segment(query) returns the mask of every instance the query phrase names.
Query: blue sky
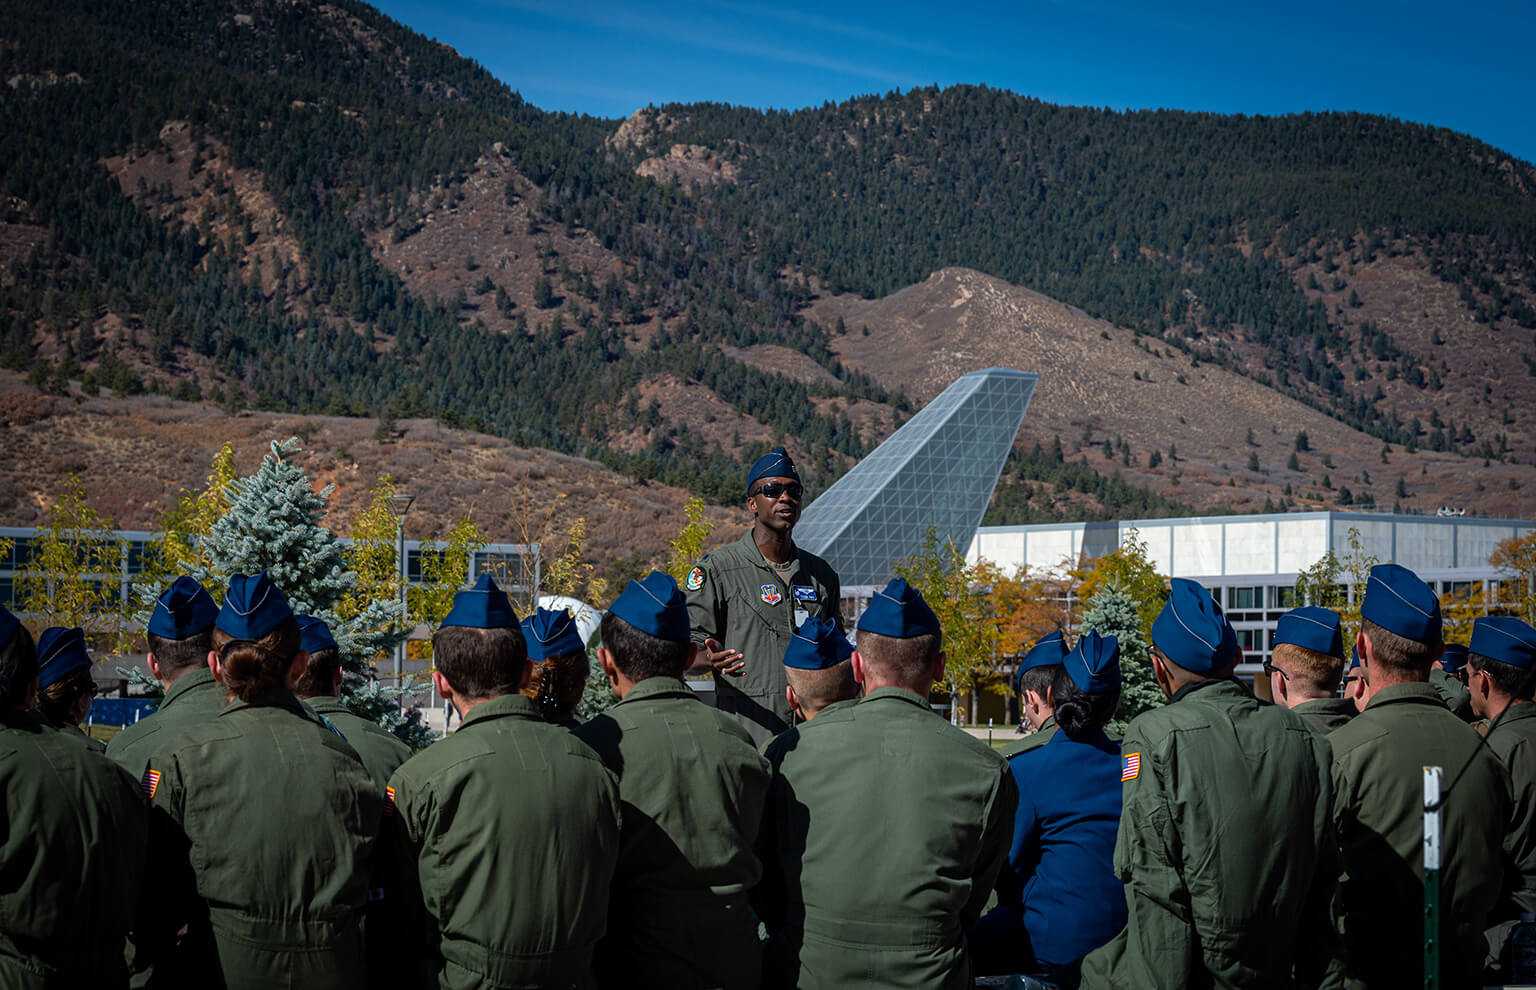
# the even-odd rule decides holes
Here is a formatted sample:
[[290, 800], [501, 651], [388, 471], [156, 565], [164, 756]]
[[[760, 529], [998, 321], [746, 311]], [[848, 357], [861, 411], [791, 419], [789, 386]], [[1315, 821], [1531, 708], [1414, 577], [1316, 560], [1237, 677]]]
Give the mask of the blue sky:
[[721, 0], [692, 3], [626, 3], [609, 0], [459, 0], [441, 5], [413, 0], [386, 0], [378, 6], [396, 19], [476, 60], [538, 107], [620, 118], [649, 103], [715, 101], [761, 107], [800, 108], [857, 95], [930, 84], [984, 83], [1054, 102], [1123, 108], [1174, 108], [1260, 115], [1309, 110], [1361, 110], [1462, 130], [1529, 161], [1536, 161], [1536, 3], [1520, 0], [1450, 3], [1298, 0], [1285, 5], [1195, 0], [1019, 0], [1013, 3], [786, 3], [767, 5]]

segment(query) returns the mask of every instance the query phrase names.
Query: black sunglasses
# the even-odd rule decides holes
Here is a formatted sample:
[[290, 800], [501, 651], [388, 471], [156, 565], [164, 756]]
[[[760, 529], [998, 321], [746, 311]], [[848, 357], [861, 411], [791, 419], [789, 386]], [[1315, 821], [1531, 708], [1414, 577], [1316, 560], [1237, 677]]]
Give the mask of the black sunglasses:
[[770, 482], [762, 485], [753, 491], [749, 493], [749, 497], [762, 495], [770, 499], [778, 499], [787, 494], [792, 500], [800, 501], [804, 492], [803, 486], [798, 483], [791, 483], [787, 484], [776, 482]]
[[1279, 673], [1283, 679], [1288, 680], [1288, 676], [1286, 672], [1273, 665], [1269, 658], [1266, 658], [1261, 661], [1261, 666], [1266, 674]]

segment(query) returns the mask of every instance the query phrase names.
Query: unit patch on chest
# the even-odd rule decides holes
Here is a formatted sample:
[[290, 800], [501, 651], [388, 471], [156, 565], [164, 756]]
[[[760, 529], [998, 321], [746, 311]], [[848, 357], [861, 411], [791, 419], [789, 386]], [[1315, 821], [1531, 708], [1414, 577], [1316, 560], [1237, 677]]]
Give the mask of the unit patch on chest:
[[778, 605], [783, 599], [783, 595], [776, 584], [767, 584], [761, 586], [761, 598], [764, 603], [771, 605]]

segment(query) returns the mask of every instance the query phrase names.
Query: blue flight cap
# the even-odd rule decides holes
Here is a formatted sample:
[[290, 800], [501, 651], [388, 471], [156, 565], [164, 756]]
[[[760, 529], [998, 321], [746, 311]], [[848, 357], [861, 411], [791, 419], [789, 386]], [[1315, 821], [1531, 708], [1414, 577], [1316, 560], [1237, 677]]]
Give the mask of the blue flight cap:
[[523, 620], [521, 624], [529, 659], [537, 663], [553, 657], [586, 653], [586, 646], [569, 611], [564, 609], [554, 610], [538, 608], [534, 614]]
[[1057, 629], [1043, 637], [1018, 661], [1017, 672], [1022, 673], [1027, 670], [1042, 666], [1062, 663], [1068, 652], [1064, 636], [1061, 630]]
[[1529, 669], [1536, 664], [1536, 629], [1518, 618], [1507, 616], [1492, 616], [1475, 619], [1469, 652], [1522, 669]]
[[1457, 673], [1466, 665], [1469, 647], [1447, 642], [1440, 658], [1442, 668], [1446, 673], [1453, 674]]
[[799, 482], [800, 478], [793, 461], [783, 446], [779, 446], [758, 458], [751, 467], [747, 481], [748, 492], [759, 479], [775, 477], [787, 477]]
[[11, 637], [21, 625], [20, 620], [15, 617], [4, 605], [0, 605], [0, 647], [9, 642]]
[[1118, 661], [1119, 653], [1117, 637], [1111, 636], [1102, 636], [1096, 631], [1090, 630], [1079, 637], [1075, 646], [1062, 662], [1073, 682], [1086, 693], [1092, 695], [1105, 694], [1119, 687], [1121, 683], [1121, 673]]
[[940, 626], [936, 616], [918, 591], [901, 578], [894, 578], [882, 589], [875, 592], [869, 605], [857, 622], [857, 631], [896, 638], [911, 638], [940, 632]]
[[1371, 568], [1364, 600], [1361, 606], [1361, 616], [1390, 632], [1419, 643], [1432, 644], [1441, 641], [1442, 626], [1440, 605], [1435, 592], [1411, 570], [1396, 564], [1380, 564]]
[[287, 599], [264, 570], [261, 574], [249, 576], [237, 574], [231, 577], [228, 591], [215, 623], [216, 628], [236, 640], [259, 641], [293, 615]]
[[1274, 645], [1289, 644], [1342, 659], [1343, 651], [1340, 614], [1330, 609], [1314, 606], [1303, 606], [1291, 610], [1281, 616], [1277, 622]]
[[1352, 646], [1352, 658], [1348, 668], [1349, 671], [1357, 670], [1361, 665], [1361, 661], [1358, 646]]
[[37, 673], [39, 690], [50, 686], [76, 670], [87, 668], [92, 664], [86, 648], [83, 630], [79, 628], [50, 627], [43, 632], [37, 642]]
[[300, 632], [300, 649], [311, 654], [327, 649], [337, 649], [338, 645], [326, 622], [317, 617], [308, 615], [295, 615]]
[[508, 597], [499, 587], [489, 573], [482, 573], [472, 588], [456, 592], [451, 610], [441, 623], [440, 628], [453, 626], [485, 629], [498, 628], [518, 628], [520, 623]]
[[176, 641], [187, 639], [211, 629], [217, 620], [219, 608], [205, 588], [193, 578], [184, 575], [179, 577], [157, 600], [147, 626], [147, 632], [162, 639]]
[[672, 577], [660, 571], [652, 571], [642, 579], [630, 581], [625, 590], [611, 605], [609, 611], [638, 630], [661, 639], [674, 641], [689, 640], [691, 633], [691, 626], [685, 598]]
[[784, 666], [804, 670], [824, 670], [849, 659], [854, 649], [834, 620], [810, 617], [793, 633], [783, 659]]
[[1204, 587], [1192, 580], [1176, 578], [1172, 581], [1168, 600], [1152, 625], [1152, 638], [1155, 645], [1168, 659], [1182, 668], [1196, 674], [1208, 674], [1224, 669], [1235, 661], [1238, 653], [1235, 633], [1219, 606]]

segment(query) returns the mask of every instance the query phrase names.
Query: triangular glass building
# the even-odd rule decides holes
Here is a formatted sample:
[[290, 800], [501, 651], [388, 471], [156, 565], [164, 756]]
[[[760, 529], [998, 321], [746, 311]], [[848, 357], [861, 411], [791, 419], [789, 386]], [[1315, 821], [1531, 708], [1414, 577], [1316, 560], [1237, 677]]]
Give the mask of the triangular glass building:
[[928, 529], [964, 549], [971, 544], [1038, 381], [1038, 375], [1005, 368], [991, 368], [964, 374], [808, 506], [793, 533], [796, 544], [826, 559], [838, 573], [843, 587], [884, 584], [893, 574], [894, 563], [920, 552]]

